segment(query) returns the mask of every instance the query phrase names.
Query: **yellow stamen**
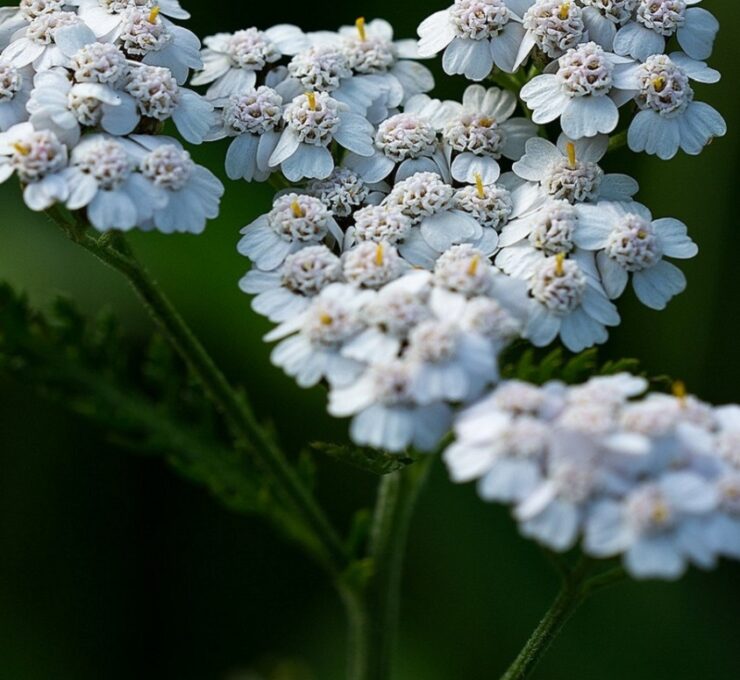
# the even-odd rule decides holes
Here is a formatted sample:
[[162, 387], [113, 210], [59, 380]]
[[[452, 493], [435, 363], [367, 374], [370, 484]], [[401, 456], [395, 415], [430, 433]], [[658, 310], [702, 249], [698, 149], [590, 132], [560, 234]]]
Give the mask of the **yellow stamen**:
[[383, 265], [384, 261], [384, 250], [383, 246], [380, 242], [376, 247], [375, 258], [375, 264], [379, 267]]
[[31, 148], [27, 145], [17, 142], [12, 144], [13, 149], [21, 156], [26, 156], [30, 154]]
[[644, 230], [639, 230], [637, 234], [637, 235], [640, 240], [643, 240], [647, 238], [648, 237], [648, 233]]
[[480, 262], [480, 257], [476, 254], [471, 260], [470, 264], [467, 271], [468, 275], [472, 277], [476, 275]]
[[576, 154], [576, 148], [574, 142], [568, 142], [566, 145], [566, 149], [568, 160], [568, 165], [571, 170], [575, 170], [577, 161]]
[[657, 525], [662, 525], [666, 523], [670, 518], [670, 511], [665, 503], [659, 502], [653, 509], [651, 515], [653, 522]]
[[662, 75], [653, 79], [652, 83], [654, 88], [656, 92], [661, 92], [665, 89], [666, 85], [666, 80]]
[[295, 218], [301, 218], [305, 216], [305, 214], [301, 206], [297, 200], [292, 200], [291, 207], [292, 213]]
[[493, 118], [485, 117], [484, 117], [479, 120], [479, 124], [483, 127], [490, 128], [493, 124], [494, 126], [495, 121]]
[[319, 319], [321, 325], [327, 326], [332, 325], [333, 321], [333, 317], [329, 314], [325, 312], [320, 314]]
[[153, 6], [150, 12], [148, 19], [149, 23], [154, 24], [156, 21], [161, 11], [159, 5], [154, 5], [156, 6]]
[[359, 36], [360, 40], [364, 42], [367, 38], [366, 31], [366, 23], [364, 17], [360, 17], [356, 19], [355, 25], [357, 29]]
[[678, 380], [673, 383], [672, 388], [672, 392], [674, 397], [680, 402], [681, 406], [685, 406], [687, 399], [688, 395], [686, 386], [683, 381]]
[[560, 277], [564, 276], [565, 272], [564, 265], [565, 257], [565, 253], [559, 253], [555, 256], [556, 260], [556, 265], [555, 272], [556, 276]]
[[475, 173], [475, 179], [477, 194], [480, 199], [484, 199], [486, 195], [482, 177], [480, 173]]
[[311, 111], [315, 111], [317, 106], [316, 99], [316, 94], [313, 92], [307, 92], [306, 97], [308, 102], [308, 106]]
[[564, 2], [560, 7], [558, 15], [561, 20], [567, 20], [569, 17], [570, 8], [571, 4], [570, 2]]

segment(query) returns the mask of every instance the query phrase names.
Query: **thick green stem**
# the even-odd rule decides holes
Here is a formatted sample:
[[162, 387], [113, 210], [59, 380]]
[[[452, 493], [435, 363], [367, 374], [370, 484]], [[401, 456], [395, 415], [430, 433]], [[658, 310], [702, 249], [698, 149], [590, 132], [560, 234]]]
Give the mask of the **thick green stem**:
[[51, 213], [52, 217], [70, 238], [127, 279], [171, 344], [187, 364], [214, 404], [222, 413], [239, 443], [247, 448], [271, 479], [282, 498], [297, 514], [310, 533], [311, 550], [331, 571], [338, 573], [345, 567], [348, 558], [346, 550], [327, 518], [267, 430], [260, 425], [244, 397], [237, 394], [200, 342], [166, 296], [145, 269], [136, 259], [121, 235], [107, 234], [97, 238], [92, 236], [80, 225], [72, 224], [59, 214]]
[[370, 577], [359, 586], [345, 585], [341, 590], [347, 611], [349, 626], [349, 653], [348, 680], [389, 680], [392, 676], [392, 665], [398, 637], [402, 572], [409, 527], [418, 496], [434, 460], [434, 456], [425, 456], [401, 471], [384, 476], [380, 482], [369, 542]]
[[560, 591], [550, 608], [534, 631], [517, 657], [500, 680], [524, 680], [528, 678], [561, 631], [578, 608], [589, 596], [624, 579], [624, 570], [619, 567], [588, 578], [589, 570], [593, 564], [584, 559], [571, 571], [564, 575]]

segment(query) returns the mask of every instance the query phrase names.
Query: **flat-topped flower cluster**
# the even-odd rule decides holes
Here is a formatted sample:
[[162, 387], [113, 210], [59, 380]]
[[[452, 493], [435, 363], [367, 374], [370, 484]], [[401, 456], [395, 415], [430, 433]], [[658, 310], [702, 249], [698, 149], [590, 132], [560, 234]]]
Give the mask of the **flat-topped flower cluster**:
[[[719, 24], [696, 0], [461, 0], [421, 22], [418, 41], [396, 39], [391, 25], [380, 19], [311, 34], [289, 24], [217, 34], [203, 41], [172, 21], [188, 17], [176, 0], [24, 0], [0, 14], [0, 182], [16, 174], [30, 209], [46, 210], [57, 204], [84, 214], [97, 230], [140, 228], [199, 233], [218, 212], [223, 186], [209, 170], [196, 164], [178, 140], [159, 135], [167, 122], [191, 145], [226, 139], [225, 173], [232, 181], [271, 182], [277, 189], [271, 208], [244, 228], [237, 248], [251, 263], [240, 284], [256, 311], [277, 325], [265, 339], [278, 342], [271, 358], [303, 387], [326, 383], [331, 414], [351, 417], [354, 442], [396, 452], [437, 447], [459, 411], [499, 383], [499, 354], [518, 338], [543, 348], [558, 340], [575, 353], [605, 341], [621, 319], [615, 303], [630, 286], [642, 304], [659, 311], [687, 285], [674, 260], [693, 258], [699, 252], [682, 221], [656, 216], [636, 199], [639, 184], [627, 174], [605, 172], [602, 159], [624, 139], [631, 149], [669, 159], [681, 150], [694, 156], [727, 130], [719, 112], [695, 99], [692, 82], [716, 83], [720, 76], [702, 60], [709, 58]], [[633, 554], [640, 528], [607, 542], [601, 522], [635, 506], [652, 532], [647, 496], [669, 499], [653, 508], [673, 530], [673, 493], [683, 483], [689, 497], [719, 480], [720, 471], [671, 473], [674, 460], [655, 452], [692, 447], [687, 471], [703, 454], [677, 421], [666, 435], [634, 431], [624, 420], [639, 410], [688, 408], [694, 402], [651, 396], [642, 405], [629, 400], [645, 387], [641, 380], [624, 377], [570, 389], [555, 384], [542, 389], [509, 383], [456, 421], [459, 440], [446, 454], [456, 478], [484, 476], [483, 495], [515, 504], [525, 532], [560, 550], [586, 531], [586, 550], [596, 555], [625, 552], [634, 574], [676, 575], [687, 559], [706, 565], [722, 550], [712, 545], [702, 554], [677, 547], [670, 566], [654, 566], [654, 553]], [[443, 70], [474, 80], [456, 101], [431, 98], [435, 78], [420, 61], [443, 51]], [[503, 392], [548, 405], [511, 412], [491, 408]], [[739, 412], [730, 409], [702, 424], [705, 439], [713, 437]], [[720, 513], [716, 492], [700, 513]], [[605, 394], [595, 405], [574, 394]], [[596, 490], [608, 468], [609, 490]]]
[[89, 223], [98, 230], [157, 229], [164, 232], [202, 232], [208, 220], [217, 217], [224, 186], [209, 170], [196, 164], [178, 140], [159, 135], [165, 122], [169, 120], [188, 143], [201, 143], [211, 128], [213, 105], [184, 85], [192, 69], [202, 68], [199, 38], [171, 21], [189, 17], [176, 0], [22, 0], [17, 8], [2, 8], [0, 23], [0, 182], [15, 173], [23, 186], [26, 205], [40, 212], [59, 204], [73, 211], [84, 210]]
[[555, 381], [540, 387], [516, 381], [505, 382], [457, 417], [454, 426], [456, 440], [443, 454], [453, 480], [460, 482], [477, 480], [479, 494], [485, 500], [509, 504], [523, 534], [556, 551], [567, 551], [580, 542], [585, 553], [598, 558], [621, 556], [628, 572], [636, 578], [679, 578], [690, 564], [706, 569], [714, 567], [721, 556], [740, 560], [740, 406], [714, 408], [685, 393], [683, 386], [677, 384], [674, 395], [647, 393], [647, 380], [627, 374], [597, 378], [573, 387]]

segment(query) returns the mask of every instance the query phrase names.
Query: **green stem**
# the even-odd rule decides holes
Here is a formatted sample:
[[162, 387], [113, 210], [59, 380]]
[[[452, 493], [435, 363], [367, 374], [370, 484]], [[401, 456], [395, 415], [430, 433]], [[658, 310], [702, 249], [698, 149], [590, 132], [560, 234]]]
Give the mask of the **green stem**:
[[250, 452], [272, 480], [283, 499], [297, 514], [311, 535], [312, 548], [318, 558], [333, 572], [337, 573], [344, 569], [348, 560], [346, 549], [325, 515], [269, 433], [260, 424], [243, 396], [237, 394], [205, 349], [169, 300], [145, 269], [136, 259], [121, 235], [111, 233], [95, 238], [86, 231], [83, 225], [71, 223], [58, 213], [50, 212], [52, 218], [71, 239], [126, 278], [168, 340], [186, 363], [211, 400], [225, 418], [238, 442], [249, 448]]
[[349, 662], [347, 680], [389, 680], [392, 676], [392, 668], [398, 637], [402, 572], [409, 527], [418, 496], [435, 457], [428, 455], [402, 470], [383, 477], [380, 483], [370, 536], [369, 549], [371, 573], [367, 581], [358, 586], [345, 586], [340, 589], [346, 606], [349, 625]]
[[593, 594], [622, 580], [625, 574], [624, 570], [620, 567], [610, 570], [589, 578], [588, 576], [592, 563], [583, 558], [577, 566], [563, 577], [561, 588], [553, 603], [507, 671], [501, 676], [500, 680], [524, 680], [529, 677], [535, 668], [569, 620], [584, 601]]
[[627, 145], [628, 138], [628, 134], [627, 129], [611, 136], [609, 140], [608, 147], [608, 152], [612, 152], [620, 149]]

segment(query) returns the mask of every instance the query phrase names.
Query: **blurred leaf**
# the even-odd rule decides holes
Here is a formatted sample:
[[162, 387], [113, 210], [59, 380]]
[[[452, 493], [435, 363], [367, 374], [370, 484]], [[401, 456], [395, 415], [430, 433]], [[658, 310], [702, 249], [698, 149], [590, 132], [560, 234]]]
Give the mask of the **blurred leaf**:
[[392, 454], [375, 449], [350, 445], [328, 443], [322, 442], [315, 442], [310, 445], [312, 449], [321, 453], [333, 459], [364, 471], [379, 475], [387, 475], [402, 469], [414, 462], [414, 458], [403, 454]]

